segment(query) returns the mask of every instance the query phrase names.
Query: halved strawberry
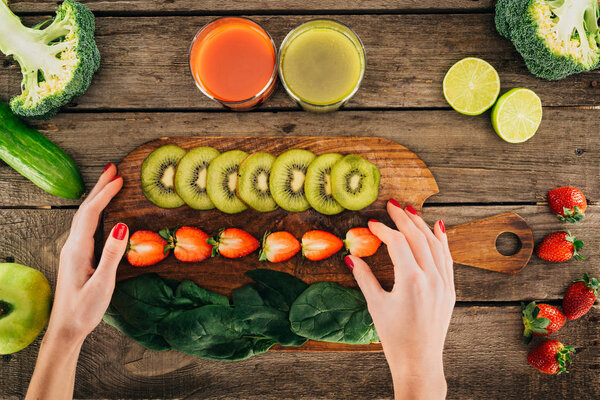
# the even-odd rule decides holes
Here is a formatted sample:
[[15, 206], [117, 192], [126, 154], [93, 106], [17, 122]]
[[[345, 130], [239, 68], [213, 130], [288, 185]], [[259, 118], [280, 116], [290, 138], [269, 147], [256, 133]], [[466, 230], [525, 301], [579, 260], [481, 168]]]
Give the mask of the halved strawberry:
[[126, 256], [128, 261], [132, 266], [139, 267], [144, 267], [153, 265], [165, 259], [169, 253], [169, 251], [166, 247], [168, 243], [156, 233], [149, 231], [137, 231], [130, 236]]
[[258, 240], [248, 233], [240, 229], [234, 228], [229, 228], [219, 232], [219, 234], [214, 238], [209, 238], [206, 243], [213, 245], [212, 252], [212, 256], [215, 257], [218, 253], [227, 258], [238, 258], [243, 257], [257, 250], [260, 246]]
[[347, 233], [344, 242], [346, 250], [353, 256], [362, 257], [366, 257], [374, 255], [377, 251], [382, 242], [379, 238], [372, 233], [369, 228], [363, 227], [351, 228]]
[[325, 259], [337, 253], [343, 246], [342, 240], [328, 232], [318, 230], [314, 230], [305, 233], [302, 238], [302, 251], [304, 256], [310, 260], [317, 261]]
[[211, 237], [200, 229], [192, 227], [180, 227], [173, 231], [169, 229], [164, 229], [159, 232], [160, 236], [168, 241], [167, 249], [173, 249], [174, 254], [177, 259], [183, 262], [200, 262], [211, 256], [213, 246], [206, 241]]
[[290, 259], [300, 251], [301, 247], [300, 243], [291, 233], [284, 231], [269, 233], [268, 231], [264, 236], [262, 245], [262, 249], [259, 257], [260, 261], [269, 261], [273, 263], [283, 262]]

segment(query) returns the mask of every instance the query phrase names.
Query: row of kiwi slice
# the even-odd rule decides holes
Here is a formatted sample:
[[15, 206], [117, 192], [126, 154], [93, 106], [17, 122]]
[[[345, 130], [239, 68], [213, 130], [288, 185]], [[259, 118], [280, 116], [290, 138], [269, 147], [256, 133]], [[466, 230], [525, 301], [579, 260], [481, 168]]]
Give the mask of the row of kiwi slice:
[[155, 150], [143, 161], [141, 173], [142, 189], [148, 200], [162, 208], [175, 208], [186, 204], [195, 209], [204, 210], [215, 208], [230, 214], [242, 212], [248, 207], [261, 212], [273, 211], [279, 207], [292, 212], [300, 212], [312, 208], [323, 214], [330, 215], [337, 214], [345, 209], [360, 210], [375, 201], [379, 192], [380, 173], [378, 167], [357, 155], [343, 155], [336, 153], [329, 153], [318, 156], [307, 150], [299, 149], [288, 150], [278, 157], [262, 152], [251, 154], [238, 150], [221, 153], [212, 147], [198, 147], [188, 152], [175, 145], [166, 145]]

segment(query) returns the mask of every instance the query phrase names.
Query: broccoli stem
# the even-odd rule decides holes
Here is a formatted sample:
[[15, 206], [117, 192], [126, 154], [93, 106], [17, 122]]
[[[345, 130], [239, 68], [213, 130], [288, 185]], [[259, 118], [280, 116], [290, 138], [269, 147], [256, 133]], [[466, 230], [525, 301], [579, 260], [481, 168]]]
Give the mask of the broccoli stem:
[[[12, 56], [20, 64], [23, 75], [35, 73], [40, 70], [55, 75], [60, 75], [63, 69], [61, 60], [49, 51], [48, 41], [55, 40], [46, 31], [29, 28], [23, 25], [20, 20], [9, 8], [5, 0], [0, 0], [0, 49], [4, 54]], [[59, 25], [52, 29], [53, 35], [62, 33], [62, 36], [69, 31]], [[48, 28], [55, 24], [53, 23]]]

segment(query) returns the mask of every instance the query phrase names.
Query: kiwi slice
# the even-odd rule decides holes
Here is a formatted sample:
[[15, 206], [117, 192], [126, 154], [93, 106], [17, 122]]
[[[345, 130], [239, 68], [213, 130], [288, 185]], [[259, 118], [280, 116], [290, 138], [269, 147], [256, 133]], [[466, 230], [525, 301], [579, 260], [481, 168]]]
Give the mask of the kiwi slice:
[[344, 157], [340, 154], [336, 153], [328, 153], [317, 157], [309, 166], [306, 173], [305, 190], [306, 197], [312, 208], [322, 214], [331, 215], [337, 214], [345, 210], [333, 197], [332, 192], [331, 177], [330, 177], [332, 166]]
[[313, 153], [307, 150], [297, 149], [293, 149], [282, 153], [274, 162], [271, 170], [270, 185], [271, 194], [278, 205], [287, 211], [296, 212], [305, 211], [311, 206], [305, 196], [304, 186], [306, 174], [309, 165], [316, 157]]
[[223, 212], [231, 214], [242, 212], [248, 208], [237, 196], [236, 191], [237, 181], [239, 166], [248, 156], [246, 152], [238, 150], [233, 150], [221, 154], [212, 160], [209, 165], [207, 172], [207, 193], [210, 199], [217, 209]]
[[273, 211], [278, 207], [270, 192], [269, 185], [269, 180], [271, 172], [271, 168], [276, 158], [271, 154], [259, 152], [251, 155], [244, 160], [239, 169], [236, 193], [241, 200], [249, 206], [254, 209], [261, 212], [268, 212]]
[[347, 155], [333, 165], [331, 172], [332, 192], [333, 196], [338, 203], [345, 208], [351, 210], [359, 210], [365, 208], [377, 199], [379, 191], [380, 172], [377, 166], [357, 155]]
[[188, 152], [179, 162], [175, 176], [174, 184], [177, 193], [187, 205], [194, 209], [203, 210], [214, 209], [214, 205], [208, 196], [206, 189], [207, 173], [208, 166], [213, 159], [219, 155], [219, 151], [211, 147], [198, 147]]
[[151, 153], [144, 161], [141, 168], [141, 182], [143, 192], [147, 199], [156, 205], [163, 208], [174, 208], [179, 207], [185, 204], [179, 195], [175, 192], [174, 179], [178, 163], [182, 157], [186, 154], [185, 150], [175, 145], [166, 145], [158, 148]]

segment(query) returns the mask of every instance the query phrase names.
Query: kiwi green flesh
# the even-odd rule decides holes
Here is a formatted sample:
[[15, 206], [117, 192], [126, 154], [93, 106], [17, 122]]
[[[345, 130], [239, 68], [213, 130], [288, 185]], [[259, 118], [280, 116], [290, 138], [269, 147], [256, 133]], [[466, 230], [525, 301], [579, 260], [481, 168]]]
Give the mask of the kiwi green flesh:
[[288, 211], [295, 212], [300, 212], [309, 209], [310, 205], [305, 195], [304, 186], [307, 169], [311, 162], [315, 159], [315, 155], [309, 151], [300, 149], [293, 149], [283, 153], [274, 161], [271, 171], [271, 175], [269, 184], [271, 193], [276, 203], [282, 208]]
[[211, 161], [219, 155], [219, 151], [211, 147], [198, 147], [188, 152], [179, 162], [175, 178], [175, 189], [177, 193], [187, 205], [194, 209], [203, 210], [213, 209], [214, 205], [208, 196], [206, 189], [207, 170]]
[[273, 211], [279, 207], [271, 195], [269, 185], [269, 180], [271, 172], [271, 168], [276, 158], [272, 155], [267, 153], [255, 153], [246, 158], [240, 166], [238, 173], [237, 188], [237, 194], [240, 199], [250, 207], [261, 212], [268, 212]]
[[233, 150], [221, 154], [212, 160], [209, 165], [207, 172], [207, 180], [206, 187], [208, 196], [217, 209], [223, 212], [231, 214], [242, 212], [248, 208], [236, 195], [236, 191], [238, 172], [240, 164], [247, 158], [248, 153], [238, 150]]
[[357, 155], [348, 155], [343, 158], [333, 165], [331, 172], [332, 192], [333, 196], [338, 203], [345, 208], [351, 210], [360, 210], [366, 207], [372, 203], [377, 199], [379, 192], [380, 172], [377, 166]]
[[317, 157], [309, 166], [306, 173], [305, 190], [306, 197], [311, 207], [320, 213], [328, 215], [333, 215], [342, 212], [344, 209], [335, 199], [332, 194], [331, 175], [330, 177], [331, 169], [334, 164], [343, 158], [342, 154], [334, 153], [328, 153]]
[[176, 208], [185, 204], [181, 197], [176, 193], [174, 183], [174, 178], [176, 174], [177, 166], [182, 157], [186, 154], [186, 151], [175, 145], [166, 145], [156, 149], [144, 160], [141, 170], [141, 183], [143, 192], [147, 199], [156, 205], [163, 208]]

